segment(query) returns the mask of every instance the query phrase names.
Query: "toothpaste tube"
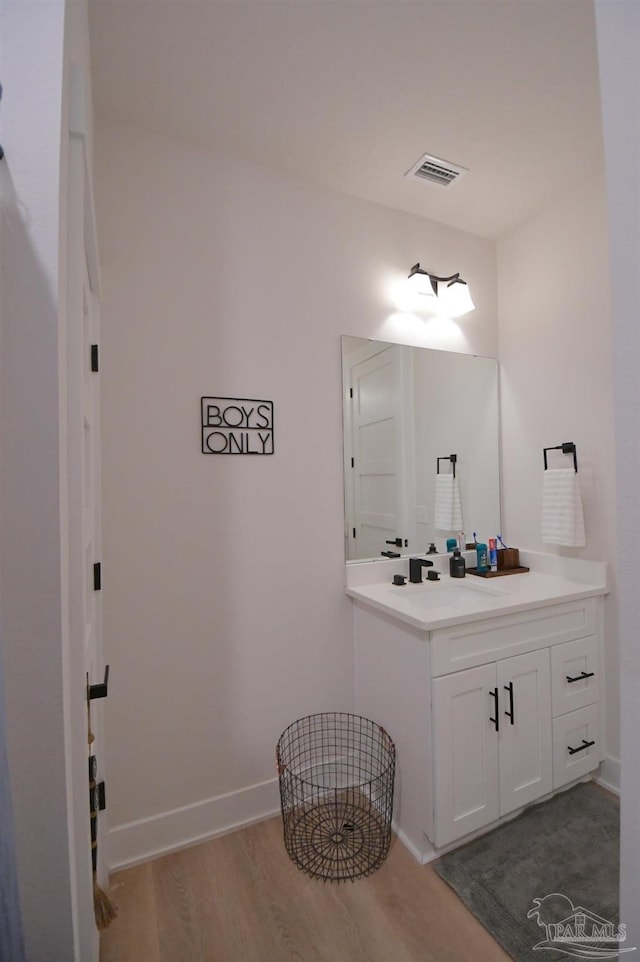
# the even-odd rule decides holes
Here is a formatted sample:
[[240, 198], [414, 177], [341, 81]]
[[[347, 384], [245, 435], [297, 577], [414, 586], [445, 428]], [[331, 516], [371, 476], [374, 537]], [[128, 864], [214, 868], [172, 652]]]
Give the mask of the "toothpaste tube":
[[497, 570], [497, 538], [489, 538], [489, 559], [490, 567], [493, 572]]

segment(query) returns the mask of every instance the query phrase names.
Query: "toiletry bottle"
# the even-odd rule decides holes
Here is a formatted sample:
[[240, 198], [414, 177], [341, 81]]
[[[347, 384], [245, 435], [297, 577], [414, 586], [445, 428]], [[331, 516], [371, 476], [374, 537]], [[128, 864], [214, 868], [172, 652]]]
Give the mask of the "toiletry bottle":
[[448, 538], [446, 542], [446, 548], [447, 552], [454, 551], [457, 547], [457, 542], [456, 538]]
[[489, 538], [489, 560], [491, 571], [497, 571], [497, 538]]
[[478, 573], [486, 573], [489, 569], [488, 547], [486, 543], [477, 543], [476, 548], [476, 564]]
[[450, 576], [454, 578], [461, 578], [465, 577], [466, 571], [465, 560], [462, 556], [458, 548], [456, 547], [450, 560]]

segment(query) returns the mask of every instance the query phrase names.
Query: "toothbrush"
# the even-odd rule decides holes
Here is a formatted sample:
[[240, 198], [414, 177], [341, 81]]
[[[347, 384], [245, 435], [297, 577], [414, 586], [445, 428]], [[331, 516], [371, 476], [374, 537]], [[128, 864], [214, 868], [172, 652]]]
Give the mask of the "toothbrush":
[[507, 549], [507, 545], [504, 542], [501, 536], [502, 535], [497, 534], [497, 539], [502, 546], [503, 548]]

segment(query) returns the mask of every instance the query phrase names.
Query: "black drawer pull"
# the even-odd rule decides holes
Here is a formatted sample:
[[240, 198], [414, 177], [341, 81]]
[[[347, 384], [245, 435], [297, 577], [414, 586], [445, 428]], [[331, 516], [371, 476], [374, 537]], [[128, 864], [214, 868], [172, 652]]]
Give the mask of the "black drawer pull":
[[505, 714], [510, 720], [510, 724], [513, 725], [515, 724], [514, 713], [514, 695], [513, 682], [508, 683], [510, 684], [504, 686], [505, 690], [509, 692], [510, 700], [510, 706], [508, 710], [505, 710]]
[[498, 687], [490, 691], [490, 695], [494, 698], [495, 702], [495, 717], [490, 716], [489, 720], [494, 723], [496, 733], [499, 732], [499, 702]]
[[591, 677], [595, 677], [595, 672], [586, 672], [584, 671], [578, 676], [573, 677], [569, 676], [565, 676], [568, 683], [572, 683]]
[[588, 741], [582, 738], [582, 743], [579, 747], [573, 748], [568, 746], [568, 751], [571, 756], [585, 749], [595, 745], [595, 740]]

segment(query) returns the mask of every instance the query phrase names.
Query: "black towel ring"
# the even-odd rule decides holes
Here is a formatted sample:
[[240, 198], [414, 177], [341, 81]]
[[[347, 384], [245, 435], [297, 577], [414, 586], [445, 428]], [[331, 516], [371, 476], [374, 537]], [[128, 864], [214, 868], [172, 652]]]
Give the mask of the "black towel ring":
[[576, 446], [574, 442], [563, 442], [565, 443], [551, 447], [543, 448], [544, 468], [545, 472], [548, 468], [547, 459], [547, 451], [554, 450], [561, 450], [563, 454], [573, 454], [574, 468], [576, 474], [578, 470]]
[[456, 470], [457, 454], [452, 454], [450, 455], [437, 458], [437, 474], [440, 474], [440, 461], [446, 460], [450, 461], [453, 467], [453, 477], [455, 478], [456, 474]]

